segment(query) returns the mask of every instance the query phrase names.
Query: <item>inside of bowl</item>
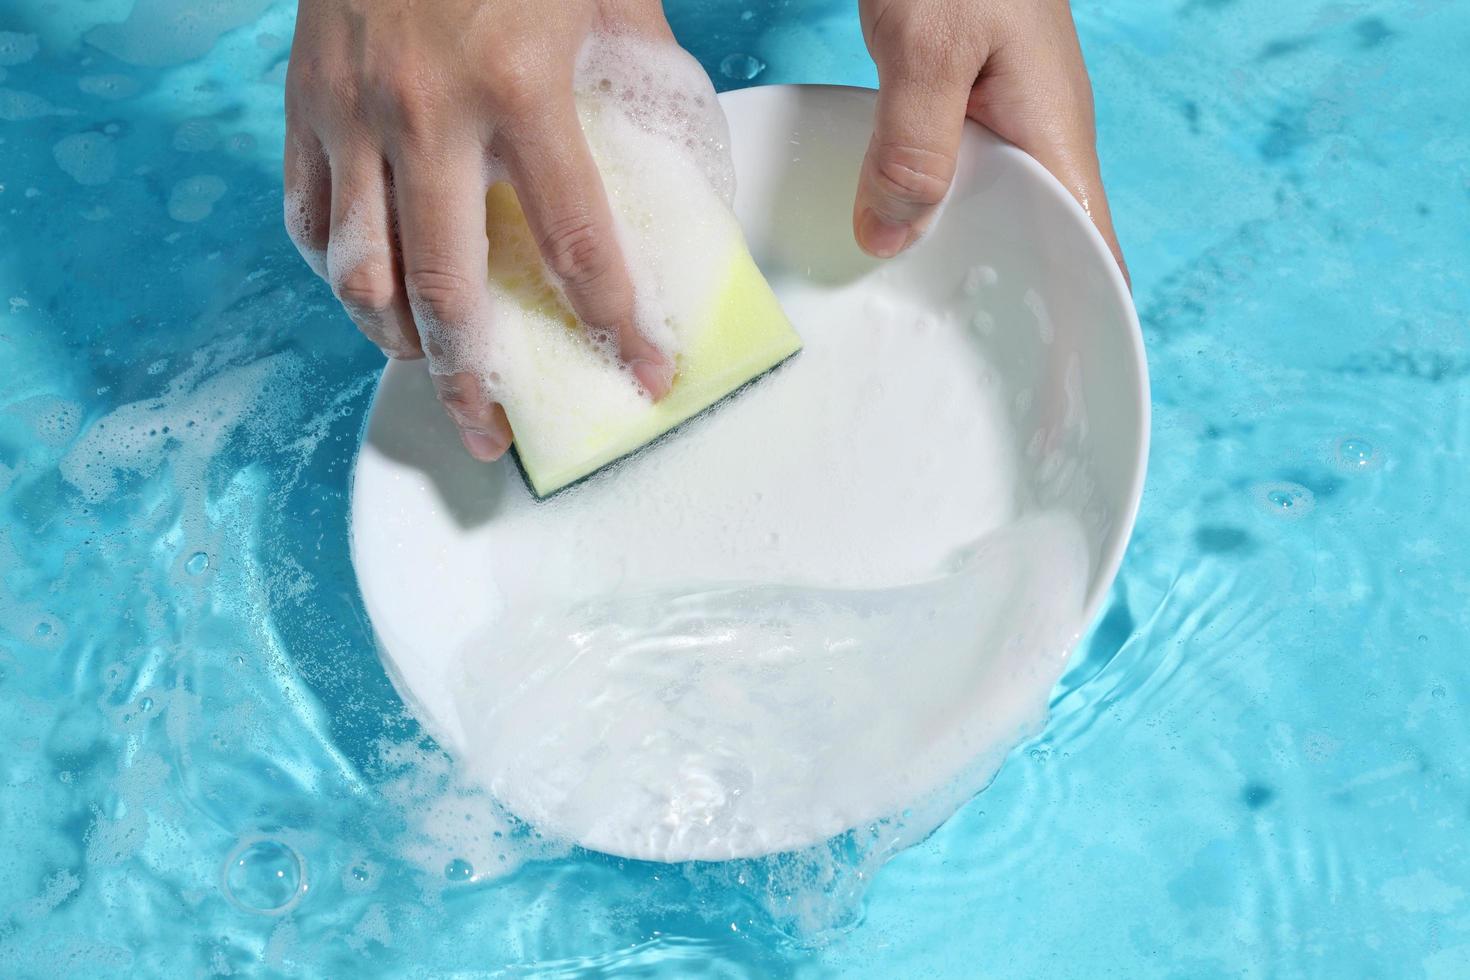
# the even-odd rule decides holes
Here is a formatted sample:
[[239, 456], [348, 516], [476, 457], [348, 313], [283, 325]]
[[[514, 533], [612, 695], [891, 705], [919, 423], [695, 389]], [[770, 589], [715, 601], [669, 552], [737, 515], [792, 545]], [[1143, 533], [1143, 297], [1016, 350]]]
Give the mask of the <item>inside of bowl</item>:
[[[974, 124], [968, 124], [952, 194], [928, 235], [882, 271], [896, 288], [969, 309], [977, 343], [1009, 388], [1011, 423], [1020, 440], [1019, 509], [1060, 508], [1079, 515], [1087, 532], [1092, 565], [1087, 606], [1092, 611], [1110, 584], [1133, 524], [1147, 448], [1148, 396], [1136, 317], [1103, 242], [1092, 234], [1085, 215], [1033, 159]], [[791, 133], [790, 146], [738, 141], [733, 147], [741, 180], [735, 207], [764, 267], [775, 277], [787, 273], [834, 287], [879, 274], [880, 264], [859, 251], [851, 234], [852, 200], [874, 107], [872, 92], [813, 86], [774, 90], [750, 89], [726, 96], [727, 113], [767, 115]]]

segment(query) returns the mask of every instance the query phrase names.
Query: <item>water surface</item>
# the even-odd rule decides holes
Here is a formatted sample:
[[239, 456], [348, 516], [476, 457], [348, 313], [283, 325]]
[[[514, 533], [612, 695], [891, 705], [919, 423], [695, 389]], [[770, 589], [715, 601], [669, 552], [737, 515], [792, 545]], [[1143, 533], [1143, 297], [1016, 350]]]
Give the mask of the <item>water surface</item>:
[[[503, 819], [461, 788], [403, 710], [374, 655], [346, 554], [346, 476], [380, 359], [302, 265], [279, 226], [279, 109], [292, 10], [270, 0], [21, 3], [0, 12], [0, 427], [0, 743], [6, 746], [0, 813], [0, 964], [8, 975], [424, 972], [769, 976], [1464, 976], [1470, 973], [1470, 574], [1465, 453], [1470, 443], [1470, 92], [1463, 70], [1470, 10], [1449, 0], [1278, 4], [1262, 0], [1078, 1], [1074, 7], [1096, 86], [1104, 166], [1148, 341], [1156, 401], [1153, 464], [1134, 543], [1101, 621], [1054, 692], [1050, 726], [1013, 754], [993, 785], [926, 841], [893, 859], [873, 881], [853, 879], [850, 841], [834, 843], [826, 861], [670, 867], [622, 862], [551, 846], [510, 820], [489, 840], [466, 832]], [[793, 81], [872, 82], [849, 3], [672, 4], [674, 26], [722, 87]]]

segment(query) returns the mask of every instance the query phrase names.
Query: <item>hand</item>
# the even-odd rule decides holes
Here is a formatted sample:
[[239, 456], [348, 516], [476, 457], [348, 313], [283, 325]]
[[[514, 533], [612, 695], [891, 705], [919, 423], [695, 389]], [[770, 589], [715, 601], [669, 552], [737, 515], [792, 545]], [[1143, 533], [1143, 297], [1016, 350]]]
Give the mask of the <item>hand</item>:
[[859, 245], [877, 257], [891, 257], [916, 240], [952, 182], [964, 118], [973, 119], [1032, 155], [1072, 193], [1102, 233], [1127, 279], [1126, 267], [1112, 224], [1097, 160], [1091, 88], [1067, 0], [859, 0], [865, 38], [879, 70], [880, 88], [874, 133], [862, 170], [853, 216]]
[[427, 352], [440, 398], [473, 457], [489, 461], [505, 453], [512, 437], [504, 412], [490, 398], [463, 352], [493, 323], [486, 284], [485, 195], [493, 173], [513, 184], [549, 270], [560, 279], [570, 305], [589, 327], [616, 338], [620, 355], [652, 397], [668, 392], [674, 366], [636, 330], [633, 288], [617, 244], [607, 198], [575, 112], [572, 84], [578, 51], [592, 29], [612, 29], [673, 42], [657, 0], [434, 0], [301, 0], [287, 81], [286, 222], [301, 253], [329, 283], [358, 327], [390, 357], [417, 358]]

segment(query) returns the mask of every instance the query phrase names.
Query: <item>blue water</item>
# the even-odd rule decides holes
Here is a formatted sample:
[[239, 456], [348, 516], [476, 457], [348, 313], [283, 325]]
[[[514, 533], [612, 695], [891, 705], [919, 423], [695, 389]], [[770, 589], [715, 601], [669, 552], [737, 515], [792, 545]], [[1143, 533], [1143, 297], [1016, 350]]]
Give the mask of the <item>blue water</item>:
[[[1, 12], [0, 133], [0, 956], [0, 975], [421, 974], [995, 977], [1470, 977], [1470, 466], [1470, 7], [1453, 1], [1077, 0], [1075, 13], [1095, 82], [1104, 169], [1149, 345], [1156, 408], [1152, 467], [1135, 538], [1110, 602], [1055, 693], [1051, 725], [1013, 755], [993, 785], [932, 836], [866, 879], [835, 844], [824, 859], [668, 868], [558, 849], [520, 826], [476, 840], [486, 802], [463, 789], [402, 709], [374, 654], [347, 555], [344, 512], [351, 457], [380, 359], [310, 276], [279, 228], [280, 93], [293, 12], [272, 0], [98, 0], [86, 4], [8, 0]], [[851, 2], [671, 4], [674, 26], [722, 87], [796, 81], [871, 83]]]

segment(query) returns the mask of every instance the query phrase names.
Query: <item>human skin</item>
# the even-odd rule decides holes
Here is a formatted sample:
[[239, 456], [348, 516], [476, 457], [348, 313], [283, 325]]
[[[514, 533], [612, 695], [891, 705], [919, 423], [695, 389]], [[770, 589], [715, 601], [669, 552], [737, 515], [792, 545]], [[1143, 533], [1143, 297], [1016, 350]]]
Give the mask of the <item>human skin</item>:
[[[285, 181], [288, 231], [306, 259], [328, 282], [358, 328], [391, 358], [429, 357], [437, 393], [471, 455], [486, 462], [503, 456], [513, 437], [505, 415], [476, 378], [446, 358], [457, 334], [486, 328], [492, 319], [486, 283], [485, 195], [493, 174], [512, 183], [549, 269], [584, 324], [613, 340], [618, 353], [650, 397], [660, 398], [671, 386], [675, 365], [637, 330], [633, 287], [619, 250], [606, 193], [578, 123], [572, 89], [576, 58], [589, 33], [605, 30], [675, 44], [657, 0], [301, 0], [287, 79]], [[859, 0], [863, 29], [881, 78], [875, 133], [861, 171], [853, 225], [860, 246], [878, 257], [891, 257], [917, 239], [950, 185], [964, 119], [969, 116], [1031, 153], [1079, 199], [1122, 263], [1098, 172], [1090, 87], [1066, 0]]]
[[914, 243], [952, 182], [964, 119], [971, 118], [1031, 154], [1067, 188], [1095, 223], [1127, 277], [1102, 183], [1096, 149], [1093, 99], [1068, 0], [859, 0], [864, 37], [877, 66], [880, 82], [874, 134], [863, 164], [854, 209], [854, 229], [861, 247], [877, 257], [890, 257]]

